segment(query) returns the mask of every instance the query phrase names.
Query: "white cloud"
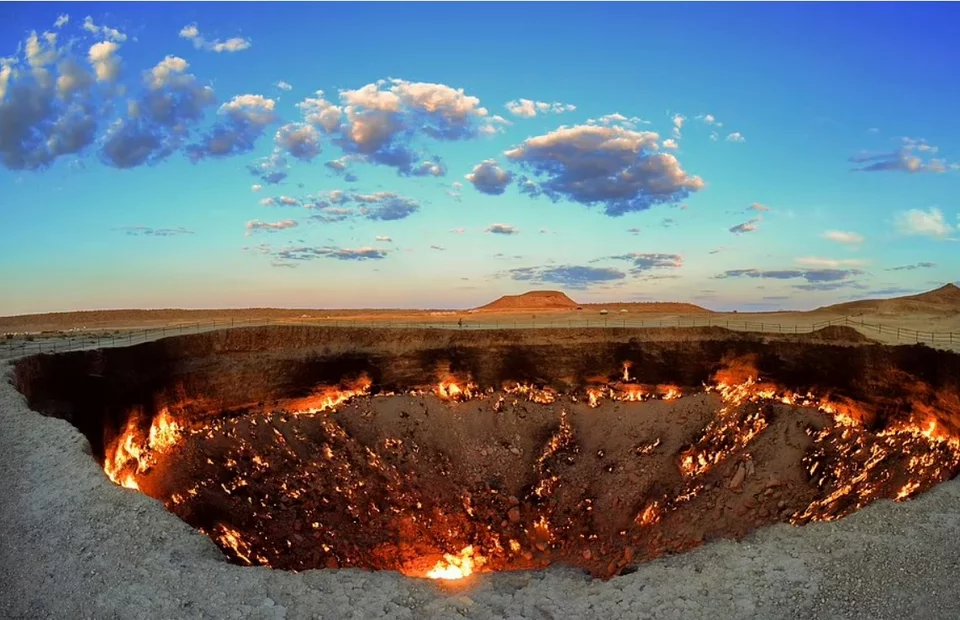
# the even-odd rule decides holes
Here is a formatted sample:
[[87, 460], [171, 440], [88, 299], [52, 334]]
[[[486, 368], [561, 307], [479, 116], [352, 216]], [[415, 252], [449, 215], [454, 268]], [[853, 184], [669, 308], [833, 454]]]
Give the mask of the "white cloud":
[[856, 245], [863, 243], [864, 237], [858, 233], [852, 232], [830, 230], [824, 233], [823, 237], [826, 239], [845, 244]]
[[673, 125], [672, 134], [674, 139], [680, 139], [681, 135], [681, 131], [686, 118], [682, 115], [678, 113], [673, 116], [671, 120]]
[[662, 147], [666, 149], [674, 150], [679, 148], [679, 144], [673, 139], [667, 139], [662, 142]]
[[503, 194], [513, 177], [512, 173], [504, 170], [499, 166], [497, 161], [493, 159], [489, 159], [475, 166], [472, 172], [466, 175], [465, 178], [472, 183], [475, 188], [482, 193], [490, 195], [498, 195]]
[[297, 227], [298, 223], [294, 220], [287, 219], [275, 222], [264, 222], [257, 220], [248, 221], [245, 226], [247, 231], [246, 236], [250, 236], [254, 233], [258, 231], [274, 232]]
[[70, 18], [68, 14], [60, 14], [54, 23], [54, 27], [60, 28], [69, 23]]
[[279, 128], [275, 136], [274, 140], [277, 147], [289, 153], [295, 158], [304, 161], [310, 161], [321, 152], [320, 137], [319, 133], [313, 125], [302, 123], [289, 123]]
[[733, 142], [737, 142], [741, 143], [746, 141], [744, 136], [739, 132], [732, 132], [726, 137], [726, 141]]
[[126, 42], [127, 36], [116, 29], [105, 26], [97, 26], [93, 21], [91, 16], [85, 17], [82, 28], [92, 34], [101, 36], [111, 41], [118, 42]]
[[866, 261], [858, 259], [831, 259], [815, 257], [802, 257], [795, 260], [798, 265], [809, 267], [823, 268], [857, 267], [867, 265]]
[[748, 209], [759, 212], [768, 212], [772, 209], [770, 207], [757, 202], [755, 202], [749, 205]]
[[724, 124], [716, 120], [715, 115], [709, 114], [701, 114], [696, 117], [696, 119], [701, 121], [708, 125], [713, 126], [720, 127]]
[[901, 234], [912, 236], [924, 236], [934, 238], [945, 238], [956, 230], [947, 223], [944, 215], [939, 208], [933, 207], [928, 210], [912, 209], [897, 215], [897, 228]]
[[292, 90], [292, 85], [282, 80], [281, 80], [277, 82], [276, 81], [275, 86], [281, 90], [288, 91]]
[[259, 184], [255, 184], [251, 186], [251, 190], [254, 192], [258, 192], [262, 190], [263, 186]]
[[375, 240], [378, 242], [392, 243], [392, 238], [389, 236], [376, 236]]
[[235, 37], [224, 40], [216, 39], [206, 39], [200, 32], [196, 24], [188, 24], [181, 29], [179, 33], [180, 37], [191, 41], [196, 49], [211, 51], [219, 53], [226, 52], [236, 52], [245, 50], [251, 47], [252, 43], [249, 39], [239, 37]]
[[519, 146], [505, 152], [507, 158], [519, 164], [543, 180], [520, 177], [519, 182], [520, 192], [535, 195], [543, 194], [553, 200], [567, 199], [585, 205], [603, 205], [606, 215], [617, 216], [630, 212], [646, 210], [657, 204], [676, 203], [704, 187], [703, 179], [685, 173], [675, 155], [659, 152], [659, 135], [654, 132], [640, 132], [618, 126], [578, 125], [570, 127], [565, 126], [546, 134], [529, 138]]
[[105, 41], [94, 44], [90, 47], [88, 57], [96, 75], [97, 81], [104, 82], [110, 82], [115, 81], [119, 74], [120, 58], [116, 56], [116, 52], [119, 47], [117, 43], [110, 41]]
[[538, 113], [547, 113], [560, 114], [566, 112], [571, 112], [577, 109], [575, 105], [557, 102], [551, 103], [531, 100], [521, 99], [511, 101], [505, 104], [505, 108], [512, 114], [519, 117], [528, 118], [536, 117]]
[[304, 117], [305, 122], [315, 126], [321, 127], [328, 133], [337, 129], [340, 125], [340, 121], [343, 110], [324, 98], [324, 91], [318, 90], [315, 97], [307, 97], [297, 105]]
[[425, 158], [412, 149], [410, 141], [418, 133], [437, 140], [461, 140], [475, 137], [481, 133], [479, 120], [488, 120], [488, 111], [481, 106], [478, 98], [468, 95], [461, 89], [434, 83], [410, 82], [398, 79], [379, 81], [354, 90], [340, 90], [340, 97], [347, 123], [341, 129], [341, 147], [348, 152], [363, 156], [368, 162], [394, 167], [402, 174], [409, 174], [414, 166]]

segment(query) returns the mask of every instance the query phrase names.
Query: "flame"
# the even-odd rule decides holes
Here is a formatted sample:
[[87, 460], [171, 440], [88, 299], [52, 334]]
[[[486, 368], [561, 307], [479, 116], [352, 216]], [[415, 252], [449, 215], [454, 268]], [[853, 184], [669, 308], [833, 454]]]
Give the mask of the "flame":
[[457, 555], [449, 554], [444, 554], [444, 559], [437, 562], [433, 569], [426, 573], [426, 577], [431, 579], [450, 580], [462, 579], [470, 575], [480, 568], [486, 561], [485, 557], [475, 553], [472, 545], [467, 545]]
[[295, 401], [288, 406], [294, 415], [311, 415], [334, 409], [352, 399], [359, 396], [367, 395], [372, 385], [372, 381], [364, 375], [342, 388], [334, 386], [325, 386], [317, 388], [311, 396]]
[[182, 431], [181, 427], [171, 416], [165, 407], [155, 417], [145, 437], [141, 431], [139, 422], [140, 418], [139, 412], [133, 412], [128, 418], [123, 431], [112, 443], [108, 444], [104, 464], [104, 470], [110, 480], [122, 487], [139, 490], [139, 485], [136, 476], [150, 470], [155, 464], [154, 454], [165, 452], [180, 440]]
[[170, 447], [176, 444], [180, 437], [181, 429], [178, 423], [172, 419], [167, 409], [163, 408], [153, 421], [150, 428], [148, 436], [148, 445], [149, 449], [157, 452], [163, 452]]
[[460, 401], [472, 399], [480, 393], [477, 385], [471, 382], [461, 385], [452, 380], [445, 380], [438, 383], [435, 389], [435, 394], [443, 400]]
[[504, 385], [502, 389], [507, 394], [523, 396], [529, 401], [544, 404], [550, 404], [556, 402], [558, 395], [557, 393], [548, 388], [538, 388], [531, 384], [518, 382], [512, 385]]
[[[248, 565], [252, 565], [254, 563], [251, 557], [253, 555], [249, 547], [241, 537], [240, 533], [236, 530], [222, 523], [215, 526], [218, 531], [217, 540], [223, 545], [231, 549], [237, 557]], [[258, 560], [263, 558], [257, 558]]]

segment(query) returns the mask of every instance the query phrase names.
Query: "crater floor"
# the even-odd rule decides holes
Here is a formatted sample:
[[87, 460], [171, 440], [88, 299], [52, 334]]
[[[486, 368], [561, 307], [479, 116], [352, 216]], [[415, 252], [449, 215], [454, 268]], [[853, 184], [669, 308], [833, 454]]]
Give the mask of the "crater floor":
[[[583, 359], [579, 342], [560, 352], [556, 375], [539, 377], [539, 384], [585, 385], [627, 354], [639, 369], [668, 368], [675, 375], [656, 378], [690, 386], [711, 366], [661, 363], [690, 350], [770, 353], [753, 360], [787, 389], [833, 381], [840, 389], [831, 403], [741, 399], [721, 391], [639, 403], [603, 398], [573, 403], [500, 402], [496, 394], [452, 405], [429, 393], [358, 398], [322, 415], [298, 417], [277, 398], [310, 397], [309, 390], [349, 371], [378, 373], [382, 386], [403, 378], [487, 371], [535, 374], [528, 362], [502, 349], [494, 361], [471, 358], [460, 343], [408, 354], [385, 376], [383, 360], [344, 358], [335, 342], [306, 358], [296, 346], [218, 335], [146, 349], [64, 356], [26, 363], [0, 383], [0, 532], [3, 542], [0, 570], [0, 615], [13, 618], [74, 617], [414, 618], [463, 616], [480, 618], [753, 617], [949, 618], [960, 614], [956, 598], [960, 488], [955, 481], [932, 484], [953, 475], [953, 420], [937, 416], [954, 412], [955, 362], [919, 348], [893, 349], [857, 344], [802, 346], [735, 338], [731, 344], [702, 333], [700, 343], [638, 342]], [[368, 468], [383, 485], [361, 492], [387, 511], [410, 501], [438, 500], [408, 481], [417, 455], [432, 455], [429, 469], [460, 491], [483, 510], [477, 522], [516, 530], [519, 553], [490, 556], [504, 568], [531, 568], [559, 558], [608, 578], [635, 559], [657, 558], [604, 581], [571, 567], [475, 574], [455, 583], [408, 578], [392, 569], [372, 572], [348, 568], [291, 572], [230, 564], [214, 543], [150, 497], [110, 483], [101, 465], [112, 434], [97, 442], [98, 431], [112, 426], [114, 439], [137, 402], [149, 420], [175, 402], [184, 427], [200, 425], [207, 432], [181, 436], [178, 451], [153, 455], [155, 466], [135, 479], [145, 492], [172, 497], [186, 484], [162, 464], [165, 457], [191, 465], [190, 478], [219, 481], [225, 502], [176, 503], [213, 527], [254, 497], [232, 494], [258, 482], [233, 454], [261, 432], [281, 435], [291, 456], [286, 462], [276, 454], [250, 454], [296, 478], [298, 459], [323, 458], [322, 444], [338, 442], [349, 470]], [[589, 498], [597, 546], [567, 546], [571, 515], [582, 515]], [[738, 542], [723, 538], [678, 555], [670, 554], [715, 537], [709, 530], [740, 523], [746, 531], [761, 523], [810, 521], [804, 528], [780, 523], [754, 531]], [[665, 544], [647, 547], [619, 536], [623, 518], [642, 525], [648, 516]], [[455, 520], [451, 529], [427, 542], [439, 552], [473, 540]], [[213, 449], [238, 466], [204, 473], [199, 456]], [[376, 567], [378, 540], [340, 565]], [[862, 397], [867, 405], [853, 426], [842, 423], [846, 398]], [[269, 399], [262, 390], [295, 367], [303, 370]], [[294, 569], [327, 564], [328, 558], [285, 555]], [[299, 436], [312, 435], [322, 450], [300, 454]], [[560, 485], [546, 502], [533, 501], [543, 483]], [[851, 346], [846, 363], [829, 359], [838, 346]], [[807, 356], [825, 361], [816, 372], [796, 361]], [[493, 428], [473, 427], [470, 422], [501, 415]], [[540, 518], [546, 517], [550, 537], [537, 539]], [[662, 497], [671, 511], [650, 508], [651, 497]], [[921, 494], [903, 503], [872, 500]], [[423, 567], [378, 566], [416, 574]], [[285, 521], [282, 533], [297, 532], [295, 521]], [[349, 349], [374, 348], [353, 338]], [[292, 514], [321, 508], [296, 504]], [[127, 390], [102, 390], [104, 380]], [[542, 360], [558, 352], [534, 350]], [[157, 373], [158, 348], [166, 366]], [[261, 385], [246, 380], [267, 374]], [[210, 412], [231, 412], [218, 421]], [[612, 420], [624, 430], [609, 433]], [[347, 525], [349, 508], [338, 515]]]

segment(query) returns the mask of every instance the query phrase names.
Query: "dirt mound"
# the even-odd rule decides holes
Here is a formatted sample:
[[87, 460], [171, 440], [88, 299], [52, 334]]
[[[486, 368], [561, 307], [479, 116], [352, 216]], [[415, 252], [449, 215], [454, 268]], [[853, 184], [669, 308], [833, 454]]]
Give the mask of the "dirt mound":
[[847, 314], [859, 312], [875, 312], [887, 314], [918, 313], [940, 314], [960, 312], [960, 288], [950, 282], [944, 286], [934, 290], [919, 294], [883, 299], [869, 299], [843, 303], [820, 308], [817, 310]]
[[506, 295], [490, 303], [480, 307], [476, 310], [485, 311], [537, 310], [569, 309], [574, 309], [579, 305], [561, 291], [532, 291], [518, 295]]
[[804, 335], [804, 339], [811, 340], [837, 342], [864, 343], [871, 342], [871, 339], [850, 326], [832, 325]]

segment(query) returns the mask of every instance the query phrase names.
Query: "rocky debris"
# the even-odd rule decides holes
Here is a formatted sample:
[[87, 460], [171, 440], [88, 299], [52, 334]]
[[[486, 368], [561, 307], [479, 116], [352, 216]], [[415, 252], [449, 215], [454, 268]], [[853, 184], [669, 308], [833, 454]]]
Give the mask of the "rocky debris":
[[739, 491], [741, 489], [745, 479], [747, 471], [745, 466], [740, 462], [737, 467], [735, 472], [728, 485], [728, 488]]

